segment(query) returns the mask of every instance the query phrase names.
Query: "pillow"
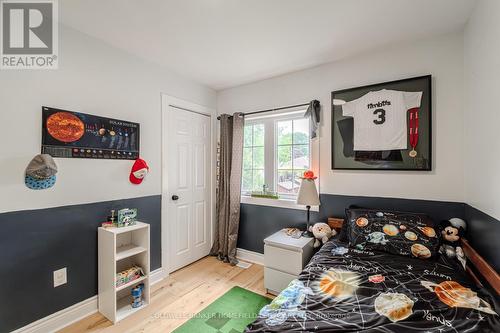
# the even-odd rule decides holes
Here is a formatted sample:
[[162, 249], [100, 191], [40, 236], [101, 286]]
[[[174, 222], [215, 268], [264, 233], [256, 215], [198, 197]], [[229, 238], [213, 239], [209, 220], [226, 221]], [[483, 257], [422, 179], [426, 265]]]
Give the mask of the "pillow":
[[363, 208], [356, 205], [351, 205], [346, 209], [345, 210], [345, 217], [343, 225], [339, 233], [338, 239], [343, 242], [349, 242], [349, 222], [348, 211], [352, 209], [359, 209]]
[[438, 255], [439, 245], [439, 240], [434, 223], [427, 215], [403, 212], [363, 209], [346, 209], [346, 223], [349, 226], [347, 230], [350, 246], [362, 250], [378, 250], [400, 255], [423, 259], [427, 259]]

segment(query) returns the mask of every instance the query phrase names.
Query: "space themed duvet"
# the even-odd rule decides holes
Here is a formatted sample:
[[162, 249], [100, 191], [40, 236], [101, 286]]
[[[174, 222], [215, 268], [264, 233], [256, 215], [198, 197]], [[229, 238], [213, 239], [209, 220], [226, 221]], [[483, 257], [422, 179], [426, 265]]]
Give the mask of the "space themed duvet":
[[500, 332], [500, 321], [498, 299], [484, 289], [478, 289], [466, 275], [465, 271], [455, 262], [443, 257], [426, 260], [382, 252], [349, 248], [347, 244], [337, 240], [331, 240], [324, 245], [299, 276], [268, 305], [262, 308], [257, 319], [247, 327], [246, 332], [282, 332], [286, 331], [329, 332]]

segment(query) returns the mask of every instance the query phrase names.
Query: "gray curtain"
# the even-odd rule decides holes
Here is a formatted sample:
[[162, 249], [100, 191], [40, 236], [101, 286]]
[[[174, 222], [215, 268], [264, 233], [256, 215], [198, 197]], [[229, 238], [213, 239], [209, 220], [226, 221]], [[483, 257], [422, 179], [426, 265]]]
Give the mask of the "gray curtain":
[[214, 243], [210, 254], [218, 257], [218, 259], [227, 262], [235, 266], [238, 262], [236, 258], [236, 251], [240, 212], [241, 183], [242, 173], [243, 141], [244, 119], [243, 114], [236, 113], [232, 116], [226, 114], [220, 115], [220, 140], [219, 163], [219, 184], [216, 197], [216, 229]]
[[320, 103], [318, 100], [314, 100], [309, 103], [308, 109], [304, 115], [304, 117], [309, 118], [310, 122], [310, 138], [313, 139], [317, 137], [317, 132], [319, 127], [320, 121], [320, 107], [321, 109]]

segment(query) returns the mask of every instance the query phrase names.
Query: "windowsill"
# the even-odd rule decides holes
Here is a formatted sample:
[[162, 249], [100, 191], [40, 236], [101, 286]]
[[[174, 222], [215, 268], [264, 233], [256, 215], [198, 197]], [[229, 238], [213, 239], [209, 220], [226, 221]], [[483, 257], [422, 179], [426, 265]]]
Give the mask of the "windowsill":
[[[248, 204], [273, 207], [293, 209], [302, 210], [306, 210], [306, 206], [297, 204], [295, 200], [285, 199], [276, 199], [260, 198], [248, 196], [243, 196], [242, 194], [241, 198], [240, 203], [244, 204]], [[319, 212], [319, 206], [311, 206], [311, 211]]]

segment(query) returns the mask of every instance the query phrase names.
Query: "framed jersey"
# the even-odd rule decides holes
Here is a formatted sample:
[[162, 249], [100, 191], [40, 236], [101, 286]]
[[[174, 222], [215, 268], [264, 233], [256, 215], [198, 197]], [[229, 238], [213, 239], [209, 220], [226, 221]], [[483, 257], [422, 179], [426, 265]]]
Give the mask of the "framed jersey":
[[349, 170], [403, 170], [432, 171], [432, 102], [431, 75], [423, 76], [341, 90], [332, 92], [332, 169]]

